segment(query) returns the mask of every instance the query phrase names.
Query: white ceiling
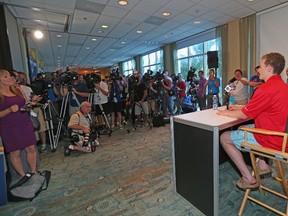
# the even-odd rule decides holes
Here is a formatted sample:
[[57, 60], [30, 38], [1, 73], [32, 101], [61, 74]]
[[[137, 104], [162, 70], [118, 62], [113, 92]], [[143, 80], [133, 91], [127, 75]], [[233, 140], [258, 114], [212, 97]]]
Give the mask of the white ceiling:
[[[128, 0], [128, 6], [123, 6], [119, 5], [117, 0], [0, 0], [6, 4], [8, 8], [17, 19], [19, 24], [24, 27], [29, 31], [40, 29], [44, 31], [44, 38], [38, 41], [29, 36], [29, 46], [34, 47], [38, 50], [38, 54], [45, 62], [45, 71], [53, 71], [57, 68], [69, 65], [80, 67], [99, 67], [110, 66], [116, 63], [129, 59], [134, 56], [156, 49], [166, 44], [180, 40], [187, 37], [212, 28], [236, 19], [244, 17], [288, 1], [288, 0], [255, 0], [251, 2], [247, 0]], [[164, 11], [168, 11], [172, 14], [168, 17], [161, 16]], [[103, 25], [109, 25], [107, 29], [100, 28]], [[201, 21], [200, 25], [194, 24], [195, 21]], [[141, 30], [142, 34], [135, 33], [137, 30]], [[60, 34], [62, 38], [56, 37]], [[96, 41], [91, 40], [96, 37]], [[56, 46], [61, 44], [61, 48]]]

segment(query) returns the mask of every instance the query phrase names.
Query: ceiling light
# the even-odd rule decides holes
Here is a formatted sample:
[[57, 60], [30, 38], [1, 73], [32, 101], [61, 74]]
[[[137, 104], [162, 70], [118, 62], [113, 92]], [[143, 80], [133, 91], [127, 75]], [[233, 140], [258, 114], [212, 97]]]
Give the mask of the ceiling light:
[[43, 34], [42, 31], [36, 30], [34, 33], [35, 38], [38, 39], [42, 39], [43, 38]]
[[166, 11], [167, 12], [163, 12], [162, 15], [165, 16], [166, 16], [166, 17], [171, 15], [170, 12]]
[[105, 32], [101, 30], [99, 30], [98, 29], [97, 33], [101, 34]]
[[58, 45], [57, 43], [57, 47], [60, 48], [63, 46], [59, 44]]
[[194, 25], [195, 23], [196, 25], [201, 23], [201, 21], [194, 21]]
[[142, 30], [137, 30], [136, 32], [139, 34], [143, 33], [142, 32]]
[[108, 27], [108, 25], [102, 25], [101, 27], [105, 29], [109, 28]]
[[121, 44], [125, 44], [126, 42], [125, 41], [121, 41]]
[[60, 34], [57, 34], [56, 37], [60, 38], [64, 37]]
[[249, 2], [253, 2], [255, 0], [246, 0]]
[[86, 47], [87, 50], [91, 49], [89, 48], [91, 47]]
[[90, 40], [94, 41], [97, 41], [97, 38], [93, 38]]
[[128, 4], [128, 1], [124, 0], [119, 0], [118, 3], [120, 5], [124, 6]]

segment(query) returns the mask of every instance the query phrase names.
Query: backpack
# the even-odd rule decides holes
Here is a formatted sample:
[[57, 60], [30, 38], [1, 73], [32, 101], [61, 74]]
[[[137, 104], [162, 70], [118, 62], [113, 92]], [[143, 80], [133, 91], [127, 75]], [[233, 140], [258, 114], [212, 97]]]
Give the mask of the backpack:
[[165, 126], [164, 116], [160, 114], [153, 116], [152, 123], [154, 128], [155, 127]]
[[18, 183], [9, 188], [8, 193], [8, 200], [13, 202], [14, 201], [19, 201], [28, 200], [32, 201], [42, 190], [47, 190], [51, 175], [51, 171], [46, 170], [41, 173], [30, 174], [30, 173], [26, 174], [26, 176], [21, 179]]

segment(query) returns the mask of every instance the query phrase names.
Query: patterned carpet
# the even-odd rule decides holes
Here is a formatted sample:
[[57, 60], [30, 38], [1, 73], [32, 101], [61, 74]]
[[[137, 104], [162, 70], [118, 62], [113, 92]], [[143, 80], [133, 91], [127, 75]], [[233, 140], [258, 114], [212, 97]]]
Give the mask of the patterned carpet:
[[[170, 131], [170, 124], [165, 127], [153, 128], [144, 127], [127, 134], [127, 125], [123, 130], [117, 129], [113, 132], [111, 137], [102, 135], [100, 139], [101, 144], [94, 153], [88, 154], [73, 151], [69, 157], [63, 157], [63, 140], [55, 153], [49, 152], [41, 156], [41, 165], [40, 170], [52, 170], [52, 176], [48, 190], [43, 192], [31, 202], [27, 201], [12, 203], [0, 207], [0, 215], [11, 216], [24, 216], [29, 215], [44, 216], [48, 215], [59, 216], [81, 216], [85, 215], [106, 216], [193, 216], [203, 215], [184, 199], [173, 192], [172, 165]], [[237, 215], [244, 192], [237, 190], [234, 183], [239, 176], [228, 161], [220, 167], [220, 197], [220, 216]], [[245, 215], [275, 215], [254, 205], [249, 204], [245, 210]]]

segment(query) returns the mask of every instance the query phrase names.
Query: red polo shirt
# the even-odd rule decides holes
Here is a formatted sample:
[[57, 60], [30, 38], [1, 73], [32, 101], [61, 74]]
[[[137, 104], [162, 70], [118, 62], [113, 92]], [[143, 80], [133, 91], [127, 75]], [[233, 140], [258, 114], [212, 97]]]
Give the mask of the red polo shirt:
[[[249, 103], [244, 106], [241, 111], [247, 116], [255, 121], [255, 128], [259, 128], [276, 131], [284, 132], [286, 128], [286, 124], [288, 116], [288, 85], [282, 80], [280, 75], [274, 75], [267, 80], [264, 84], [260, 86], [253, 96]], [[281, 150], [282, 144], [283, 139], [278, 136], [270, 136], [257, 134], [253, 134], [258, 143], [265, 147], [274, 149]], [[288, 151], [288, 146], [285, 150]]]

